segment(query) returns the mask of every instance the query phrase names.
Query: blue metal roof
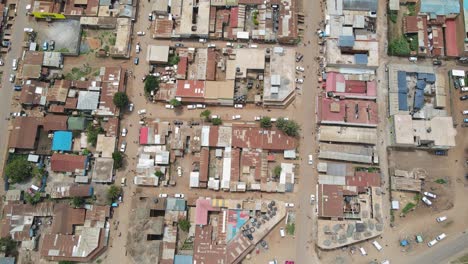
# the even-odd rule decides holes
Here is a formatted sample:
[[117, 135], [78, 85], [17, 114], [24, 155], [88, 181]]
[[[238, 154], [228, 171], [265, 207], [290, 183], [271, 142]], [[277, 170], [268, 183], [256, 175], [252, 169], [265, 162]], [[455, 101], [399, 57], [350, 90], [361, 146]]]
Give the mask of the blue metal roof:
[[338, 45], [340, 47], [353, 47], [354, 45], [355, 39], [354, 41], [354, 36], [339, 36]]
[[406, 73], [405, 71], [398, 71], [397, 79], [398, 81], [398, 92], [401, 93], [407, 93], [407, 90]]
[[171, 211], [185, 211], [186, 209], [186, 201], [183, 199], [177, 198], [173, 198], [171, 197], [166, 199], [166, 210]]
[[193, 262], [193, 256], [189, 255], [175, 255], [174, 258], [174, 264], [192, 264]]
[[408, 110], [407, 93], [398, 93], [398, 102], [399, 110], [402, 111], [408, 111]]
[[72, 132], [70, 131], [56, 131], [53, 138], [52, 145], [52, 150], [55, 151], [70, 151], [72, 148]]
[[377, 10], [378, 0], [343, 0], [343, 9], [346, 10], [350, 10], [367, 11], [371, 11], [376, 12]]
[[421, 0], [420, 13], [425, 13], [429, 14], [431, 18], [435, 18], [438, 15], [442, 15], [459, 14], [460, 12], [460, 7], [459, 0]]
[[15, 257], [0, 257], [0, 264], [15, 264]]
[[425, 80], [418, 80], [416, 84], [416, 89], [423, 90], [425, 89], [426, 84]]
[[424, 91], [422, 90], [416, 90], [415, 94], [414, 103], [414, 109], [422, 109], [422, 108], [424, 105]]
[[429, 73], [428, 73], [426, 75], [426, 82], [429, 83], [435, 83], [436, 79], [435, 74]]
[[426, 79], [426, 73], [419, 73], [417, 74], [418, 80], [422, 80]]
[[368, 63], [368, 55], [366, 54], [355, 54], [354, 59], [355, 57], [355, 62], [356, 64], [367, 65]]

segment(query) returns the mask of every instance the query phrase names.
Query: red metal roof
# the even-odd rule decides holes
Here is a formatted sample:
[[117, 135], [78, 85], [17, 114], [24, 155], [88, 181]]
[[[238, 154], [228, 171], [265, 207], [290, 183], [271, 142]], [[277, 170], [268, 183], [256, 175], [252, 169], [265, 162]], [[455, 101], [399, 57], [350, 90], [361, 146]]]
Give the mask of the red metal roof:
[[371, 186], [374, 187], [379, 187], [381, 186], [380, 175], [379, 173], [373, 173], [362, 171], [357, 171], [354, 176], [349, 176], [345, 177], [346, 179], [346, 185], [350, 186], [367, 187]]
[[188, 61], [188, 57], [187, 57], [183, 56], [185, 57], [180, 57], [180, 59], [178, 65], [177, 71], [177, 75], [186, 76]]
[[198, 225], [207, 225], [208, 223], [208, 212], [211, 211], [216, 211], [220, 210], [216, 208], [216, 209], [212, 207], [210, 199], [203, 199], [199, 198], [196, 202], [196, 207], [195, 224]]
[[446, 31], [445, 29], [446, 35], [445, 33], [446, 41], [446, 48], [447, 46], [446, 55], [449, 56], [455, 56], [453, 57], [459, 56], [459, 53], [457, 45], [457, 26], [455, 20], [451, 19], [450, 20], [446, 20]]
[[44, 131], [52, 131], [63, 130], [67, 130], [67, 124], [68, 116], [62, 115], [56, 115], [50, 114], [44, 117], [43, 127]]
[[352, 100], [348, 99], [344, 100], [336, 100], [328, 98], [322, 98], [322, 100], [319, 100], [320, 107], [319, 108], [319, 120], [324, 123], [328, 122], [339, 123], [351, 123], [355, 124], [368, 125], [372, 126], [377, 125], [378, 121], [377, 105], [376, 102], [366, 100]]
[[86, 167], [87, 160], [87, 156], [62, 154], [56, 153], [54, 153], [51, 158], [51, 167], [52, 171], [61, 172], [74, 172], [77, 170], [84, 170]]
[[149, 128], [147, 127], [141, 127], [140, 130], [139, 140], [141, 145], [144, 145], [148, 143], [148, 136]]
[[318, 192], [318, 212], [319, 216], [324, 217], [342, 217], [343, 215], [344, 202], [343, 191], [342, 186], [336, 185], [326, 185], [320, 184]]
[[234, 27], [233, 28], [238, 26], [238, 14], [239, 8], [237, 7], [233, 7], [231, 8], [230, 23], [230, 27]]
[[189, 98], [204, 98], [205, 86], [205, 81], [191, 80], [178, 80], [177, 83], [176, 97]]

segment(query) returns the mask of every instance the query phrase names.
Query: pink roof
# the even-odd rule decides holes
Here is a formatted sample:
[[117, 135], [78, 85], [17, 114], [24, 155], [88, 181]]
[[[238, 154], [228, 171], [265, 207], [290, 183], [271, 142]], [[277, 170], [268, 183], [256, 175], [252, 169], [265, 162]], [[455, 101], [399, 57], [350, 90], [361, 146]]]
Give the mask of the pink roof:
[[231, 8], [230, 23], [230, 27], [237, 27], [238, 25], [238, 12], [239, 8], [237, 7], [233, 7]]
[[149, 128], [147, 127], [141, 127], [140, 130], [139, 140], [141, 145], [144, 145], [148, 143], [148, 136]]
[[[354, 80], [346, 80], [344, 75], [340, 73], [334, 72], [327, 73], [327, 78], [325, 87], [327, 92], [333, 92], [338, 95], [346, 97], [354, 97], [358, 96], [363, 97], [376, 97], [376, 84], [374, 80], [369, 82]], [[337, 91], [337, 86], [341, 86], [342, 92]]]
[[204, 98], [205, 86], [205, 81], [189, 80], [180, 80], [177, 82], [176, 97], [180, 97], [185, 98], [183, 97], [196, 98]]
[[217, 209], [213, 208], [211, 204], [211, 200], [207, 199], [203, 199], [199, 198], [196, 202], [196, 206], [195, 223], [197, 225], [207, 225], [208, 223], [208, 212], [211, 211], [217, 211]]
[[378, 122], [378, 118], [377, 105], [374, 101], [356, 100], [344, 99], [346, 100], [336, 100], [329, 98], [322, 98], [322, 100], [319, 100], [320, 107], [319, 108], [319, 120], [323, 123], [333, 123], [337, 124], [342, 123], [359, 125], [368, 126], [376, 126]]
[[459, 52], [457, 46], [457, 29], [455, 20], [451, 19], [450, 20], [446, 20], [446, 45], [447, 49], [446, 54], [448, 56], [458, 56]]

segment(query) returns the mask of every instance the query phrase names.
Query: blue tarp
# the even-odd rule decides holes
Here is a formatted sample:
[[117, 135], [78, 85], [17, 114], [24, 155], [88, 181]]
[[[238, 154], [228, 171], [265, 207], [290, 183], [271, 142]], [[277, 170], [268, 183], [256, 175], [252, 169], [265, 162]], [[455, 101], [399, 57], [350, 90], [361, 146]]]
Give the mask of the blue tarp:
[[368, 55], [366, 54], [355, 54], [355, 63], [358, 64], [363, 65], [367, 65], [368, 63]]
[[408, 111], [408, 110], [407, 93], [398, 93], [398, 102], [399, 110], [402, 111]]
[[72, 148], [72, 132], [70, 131], [56, 131], [53, 138], [52, 145], [52, 150], [55, 151], [70, 151]]
[[416, 90], [415, 94], [414, 103], [414, 109], [422, 109], [422, 108], [424, 105], [424, 91], [422, 90]]
[[423, 90], [424, 90], [426, 86], [426, 82], [423, 80], [418, 80], [416, 84], [416, 89]]
[[407, 90], [406, 73], [405, 71], [398, 71], [398, 77], [397, 75], [398, 85], [398, 92], [402, 93], [400, 92], [406, 93], [408, 89]]
[[175, 255], [174, 258], [174, 264], [192, 264], [193, 262], [193, 256], [189, 255]]
[[426, 82], [429, 83], [435, 83], [436, 79], [435, 74], [429, 73], [427, 74], [426, 75]]

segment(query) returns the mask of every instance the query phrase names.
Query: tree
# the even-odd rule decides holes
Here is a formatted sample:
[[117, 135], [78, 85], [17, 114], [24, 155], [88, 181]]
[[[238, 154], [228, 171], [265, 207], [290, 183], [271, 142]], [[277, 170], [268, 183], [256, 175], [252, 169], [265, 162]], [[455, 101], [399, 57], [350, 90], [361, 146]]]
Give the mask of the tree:
[[179, 228], [183, 231], [186, 232], [190, 231], [189, 230], [191, 225], [189, 221], [185, 219], [178, 221]]
[[81, 208], [85, 203], [85, 199], [82, 197], [73, 197], [71, 201], [71, 205], [76, 208]]
[[207, 109], [205, 110], [200, 113], [200, 117], [204, 118], [206, 122], [207, 121], [209, 120], [211, 115], [211, 111]]
[[29, 162], [27, 161], [26, 157], [22, 156], [14, 158], [14, 159], [10, 162], [6, 165], [5, 174], [7, 178], [8, 176], [8, 181], [13, 184], [15, 183], [22, 182], [28, 179], [32, 176], [33, 172], [33, 165]]
[[409, 55], [411, 50], [410, 49], [408, 41], [402, 36], [402, 37], [390, 41], [388, 48], [388, 54], [390, 55], [394, 55], [405, 56]]
[[112, 154], [112, 157], [114, 161], [114, 168], [117, 169], [121, 168], [123, 165], [123, 156], [121, 152], [117, 151]]
[[271, 128], [272, 126], [271, 118], [266, 116], [260, 119], [260, 126], [263, 128]]
[[274, 172], [273, 173], [275, 178], [279, 178], [282, 171], [282, 169], [280, 165], [278, 165], [274, 168]]
[[25, 195], [24, 197], [26, 202], [32, 205], [34, 205], [40, 202], [41, 198], [40, 192], [36, 192], [35, 194], [31, 195], [29, 193], [25, 193]]
[[107, 191], [107, 198], [109, 202], [110, 203], [114, 202], [120, 195], [122, 191], [121, 187], [119, 187], [115, 185], [111, 185]]
[[159, 79], [154, 76], [151, 75], [146, 78], [144, 88], [146, 94], [148, 95], [153, 91], [157, 92], [155, 91], [159, 90]]
[[278, 118], [276, 122], [276, 126], [279, 130], [283, 130], [286, 125], [287, 121], [287, 119], [286, 121], [283, 117], [279, 117], [281, 118]]
[[216, 126], [221, 125], [222, 123], [222, 122], [221, 118], [215, 118], [211, 119], [212, 124]]
[[113, 98], [113, 102], [117, 107], [122, 108], [126, 107], [128, 105], [129, 101], [129, 99], [126, 93], [122, 92], [119, 92], [115, 93]]
[[15, 251], [16, 253], [17, 242], [12, 239], [12, 238], [8, 236], [9, 237], [4, 237], [0, 238], [0, 252], [5, 253], [6, 256], [9, 256], [14, 255]]
[[96, 146], [97, 140], [98, 135], [104, 132], [103, 128], [99, 126], [97, 127], [96, 127], [91, 123], [90, 122], [87, 128], [87, 140], [92, 146]]
[[300, 127], [298, 123], [292, 120], [286, 120], [283, 118], [279, 118], [277, 121], [276, 126], [279, 130], [283, 132], [287, 135], [290, 136], [295, 137], [299, 136], [299, 133]]
[[154, 173], [156, 177], [160, 178], [164, 176], [164, 173], [159, 170]]
[[168, 64], [173, 65], [175, 65], [179, 63], [180, 59], [178, 55], [177, 54], [174, 54], [170, 55], [168, 60]]
[[169, 102], [169, 104], [175, 107], [180, 107], [182, 105], [181, 101], [178, 100], [174, 98], [175, 99], [171, 99]]

